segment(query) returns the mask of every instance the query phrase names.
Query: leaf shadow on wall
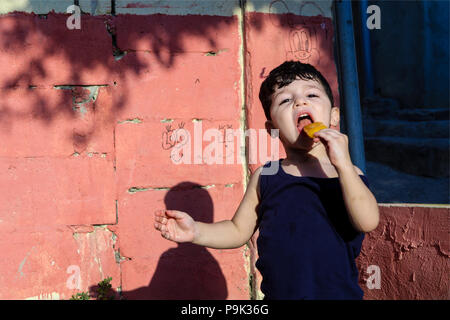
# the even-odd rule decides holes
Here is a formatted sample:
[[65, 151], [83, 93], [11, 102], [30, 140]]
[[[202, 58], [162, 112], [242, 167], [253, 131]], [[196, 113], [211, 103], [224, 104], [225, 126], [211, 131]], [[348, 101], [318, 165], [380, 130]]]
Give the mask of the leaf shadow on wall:
[[[102, 131], [92, 124], [90, 129], [74, 134], [77, 129], [79, 117], [86, 121], [78, 109], [93, 109], [93, 113], [98, 117], [97, 110], [91, 106], [92, 102], [101, 106], [104, 111], [101, 115], [103, 122], [114, 125], [133, 101], [132, 97], [140, 90], [149, 90], [142, 85], [137, 85], [177, 70], [184, 72], [180, 63], [187, 54], [202, 56], [209, 54], [216, 54], [227, 48], [222, 47], [224, 39], [228, 39], [231, 32], [238, 30], [237, 17], [207, 16], [192, 15], [184, 16], [155, 14], [138, 16], [130, 15], [105, 15], [93, 16], [83, 13], [81, 17], [81, 29], [68, 30], [66, 21], [70, 15], [51, 12], [39, 15], [19, 12], [14, 12], [0, 16], [0, 62], [4, 67], [0, 80], [0, 92], [3, 98], [0, 102], [0, 137], [15, 134], [20, 128], [22, 122], [29, 121], [58, 129], [65, 141], [78, 145], [81, 138], [85, 146]], [[80, 92], [89, 88], [96, 92], [86, 100]], [[192, 43], [202, 43], [201, 49], [194, 50]], [[106, 97], [102, 102], [96, 101], [97, 95]], [[108, 127], [109, 135], [113, 134], [112, 129]], [[23, 150], [27, 155], [31, 151]]]
[[[227, 298], [228, 292], [225, 277], [218, 262], [206, 248], [190, 243], [178, 243], [176, 248], [172, 248], [166, 251], [160, 256], [156, 269], [148, 286], [139, 288], [135, 290], [122, 292], [122, 298], [133, 300], [145, 300], [149, 299], [160, 300], [223, 300]], [[209, 192], [196, 183], [190, 182], [182, 182], [171, 188], [165, 196], [164, 201], [167, 210], [176, 210], [186, 212], [196, 221], [207, 223], [213, 223], [214, 205]]]
[[[136, 91], [136, 83], [144, 82], [153, 77], [157, 77], [173, 68], [180, 68], [180, 62], [186, 54], [216, 55], [233, 43], [229, 35], [238, 33], [239, 27], [236, 11], [242, 9], [236, 0], [233, 16], [188, 15], [184, 16], [156, 14], [150, 15], [103, 15], [93, 16], [82, 11], [81, 20], [81, 29], [69, 30], [66, 25], [69, 14], [50, 12], [46, 14], [34, 14], [15, 12], [0, 16], [0, 63], [5, 67], [0, 78], [0, 92], [2, 96], [0, 103], [0, 134], [14, 134], [14, 123], [22, 121], [31, 115], [34, 122], [41, 122], [45, 125], [68, 129], [63, 138], [76, 144], [81, 138], [86, 146], [98, 133], [96, 128], [73, 134], [70, 121], [75, 121], [80, 117], [79, 106], [75, 101], [80, 98], [79, 90], [91, 86], [101, 95], [108, 91], [108, 105], [103, 116], [105, 122], [114, 124], [130, 103], [130, 98]], [[292, 14], [284, 15], [274, 14], [279, 10], [287, 10], [294, 13], [299, 8], [288, 8], [283, 0], [271, 1], [271, 12], [270, 23], [279, 28], [293, 30], [302, 27]], [[245, 21], [253, 31], [263, 32], [266, 26], [263, 14], [245, 16]], [[293, 49], [304, 55], [310, 51], [309, 40], [304, 43], [298, 44], [293, 41], [299, 48]], [[64, 123], [67, 128], [61, 127], [61, 118], [70, 124]], [[256, 7], [265, 6], [263, 2], [255, 2]], [[307, 35], [306, 31], [294, 38]], [[96, 94], [90, 98], [95, 102]], [[320, 50], [320, 42], [315, 49]]]

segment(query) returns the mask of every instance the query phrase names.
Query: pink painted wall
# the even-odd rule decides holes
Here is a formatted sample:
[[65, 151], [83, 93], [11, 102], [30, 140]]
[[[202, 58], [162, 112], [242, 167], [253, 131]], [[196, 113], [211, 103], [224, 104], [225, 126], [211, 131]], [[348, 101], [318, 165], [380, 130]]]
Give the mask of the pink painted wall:
[[[195, 128], [209, 129], [240, 128], [244, 122], [248, 128], [263, 129], [265, 120], [258, 98], [259, 86], [270, 70], [287, 59], [296, 59], [313, 64], [327, 77], [338, 102], [338, 85], [332, 46], [334, 33], [331, 18], [246, 12], [242, 26], [238, 16], [194, 15], [82, 15], [82, 30], [69, 30], [65, 27], [68, 15], [53, 13], [43, 16], [21, 13], [0, 15], [0, 62], [3, 67], [0, 76], [0, 248], [4, 258], [0, 260], [0, 299], [51, 298], [67, 299], [76, 292], [88, 290], [100, 280], [111, 275], [113, 288], [128, 299], [244, 299], [256, 296], [260, 277], [253, 267], [257, 254], [253, 246], [229, 250], [216, 250], [165, 241], [153, 228], [153, 211], [162, 208], [184, 210], [203, 223], [231, 219], [240, 202], [248, 174], [237, 160], [232, 164], [175, 164], [172, 133], [179, 128], [186, 129], [194, 140]], [[377, 230], [367, 236], [358, 264], [361, 271], [361, 285], [368, 299], [423, 299], [446, 298], [448, 294], [448, 209], [381, 207], [382, 220]], [[381, 272], [381, 289], [368, 289], [365, 282], [368, 265], [379, 265]], [[79, 270], [80, 280], [78, 290], [69, 286]], [[209, 141], [202, 141], [201, 149], [206, 151]], [[249, 164], [250, 173], [258, 166]], [[244, 59], [240, 56], [245, 43]]]

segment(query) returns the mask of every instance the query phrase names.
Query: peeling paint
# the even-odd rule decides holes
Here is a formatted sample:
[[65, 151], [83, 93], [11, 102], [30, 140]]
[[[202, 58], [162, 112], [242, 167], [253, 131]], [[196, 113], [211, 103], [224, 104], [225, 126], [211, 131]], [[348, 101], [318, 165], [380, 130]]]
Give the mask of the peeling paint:
[[170, 188], [168, 187], [158, 187], [154, 188], [149, 188], [152, 190], [170, 190]]
[[[119, 61], [120, 60], [128, 54], [128, 52], [124, 50], [123, 50], [118, 46], [117, 41], [116, 27], [115, 26], [111, 20], [106, 20], [105, 22], [105, 26], [108, 33], [111, 37], [112, 43], [112, 53], [115, 61]], [[115, 7], [113, 7], [114, 15], [115, 13]], [[116, 83], [113, 84], [116, 85]]]
[[128, 119], [121, 121], [116, 122], [119, 124], [126, 123], [142, 123], [142, 119], [138, 118], [134, 118], [132, 119]]
[[[118, 288], [117, 286], [117, 291], [120, 297], [122, 297], [122, 262], [132, 260], [132, 259], [121, 255], [120, 250], [117, 243], [118, 237], [113, 230], [108, 230], [111, 232], [112, 236], [111, 236], [113, 244], [112, 248], [114, 252], [114, 258], [116, 263], [118, 264], [120, 277], [119, 281], [120, 281]], [[118, 215], [117, 218], [116, 223], [118, 223]], [[117, 199], [116, 201], [116, 207], [117, 205]]]
[[133, 194], [137, 192], [140, 192], [150, 190], [150, 188], [144, 188], [136, 187], [132, 187], [130, 188], [129, 188], [127, 192], [131, 194]]
[[[151, 190], [159, 191], [162, 190], [166, 191], [172, 189], [169, 187], [130, 187], [127, 192], [131, 194], [138, 192], [141, 192]], [[197, 186], [193, 186], [192, 189], [196, 188], [201, 189], [208, 189], [212, 188], [216, 186], [215, 184], [209, 184], [211, 185]], [[232, 186], [233, 185], [228, 185], [228, 187]]]
[[210, 51], [205, 53], [205, 56], [216, 56], [223, 52], [227, 52], [229, 50], [227, 49], [219, 49], [221, 50], [214, 51]]
[[[55, 85], [53, 89], [62, 90], [72, 90], [72, 110], [79, 113], [84, 117], [88, 112], [87, 104], [93, 103], [97, 100], [99, 92], [100, 87], [108, 87], [107, 83], [102, 85]], [[87, 90], [87, 95], [81, 90]]]
[[128, 261], [132, 260], [131, 258], [123, 256], [120, 253], [120, 249], [116, 249], [118, 250], [114, 250], [115, 254], [115, 259], [117, 264], [119, 264], [124, 261]]
[[[93, 156], [98, 155], [102, 158], [106, 158], [108, 153], [104, 152], [87, 152], [84, 154], [90, 158], [95, 157]], [[75, 152], [70, 156], [77, 157], [79, 157], [83, 155], [81, 154], [83, 153]]]
[[37, 296], [34, 296], [25, 298], [25, 300], [60, 300], [61, 298], [60, 294], [57, 292], [53, 292], [49, 293], [44, 293]]
[[83, 271], [83, 283], [93, 283], [94, 277], [107, 278], [105, 277], [111, 276], [121, 282], [121, 273], [120, 266], [117, 266], [115, 262], [115, 258], [118, 242], [117, 237], [110, 228], [112, 224], [95, 224], [91, 225], [74, 225], [68, 226], [73, 232], [73, 236], [76, 241], [77, 247], [77, 252], [81, 259], [81, 263], [80, 267]]
[[114, 56], [115, 61], [119, 61], [120, 60], [124, 57], [125, 57], [128, 52], [127, 51], [123, 51], [118, 49], [116, 49], [113, 54]]
[[[94, 261], [97, 263], [102, 280], [104, 277], [105, 279], [105, 277], [102, 266], [101, 260], [96, 256], [94, 256]], [[94, 252], [97, 253], [97, 251]]]
[[209, 185], [201, 186], [195, 186], [195, 188], [205, 189], [209, 189], [215, 187], [215, 185], [213, 184]]

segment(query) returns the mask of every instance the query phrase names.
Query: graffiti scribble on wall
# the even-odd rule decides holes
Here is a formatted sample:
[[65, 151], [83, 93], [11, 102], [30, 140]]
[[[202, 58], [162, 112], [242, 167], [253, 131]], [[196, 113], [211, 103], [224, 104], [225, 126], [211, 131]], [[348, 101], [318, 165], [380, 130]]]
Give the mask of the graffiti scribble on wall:
[[320, 65], [320, 53], [316, 45], [317, 43], [315, 30], [310, 27], [303, 27], [299, 30], [291, 30], [289, 35], [290, 47], [290, 52], [287, 52], [287, 56], [292, 55], [295, 59], [299, 60], [303, 63], [308, 63], [316, 66]]
[[[272, 24], [278, 27], [286, 26], [290, 29], [288, 37], [285, 41], [286, 45], [286, 60], [298, 60], [304, 63], [308, 63], [316, 66], [320, 65], [320, 52], [317, 47], [317, 39], [315, 27], [301, 23], [295, 22], [292, 14], [302, 16], [307, 7], [310, 10], [317, 10], [317, 14], [323, 16], [325, 15], [322, 9], [317, 4], [312, 1], [301, 1], [295, 11], [290, 9], [284, 1], [280, 0], [270, 2], [269, 13], [274, 14], [270, 16]], [[280, 20], [278, 13], [287, 11], [288, 13], [284, 20]], [[260, 77], [264, 78], [263, 72]], [[324, 29], [324, 25], [320, 26]]]
[[234, 157], [234, 145], [235, 137], [238, 137], [239, 129], [234, 130], [232, 125], [228, 124], [219, 124], [218, 129], [214, 128], [211, 128], [205, 131], [205, 136], [200, 128], [200, 136], [193, 135], [184, 128], [184, 122], [178, 123], [178, 128], [173, 128], [172, 125], [167, 125], [162, 133], [162, 148], [165, 150], [171, 150], [170, 157], [174, 163], [181, 163], [181, 161], [190, 161], [188, 158], [183, 160], [183, 156], [190, 157], [192, 152], [183, 153], [183, 151], [190, 150], [193, 145], [188, 145], [187, 148], [183, 148], [186, 144], [191, 144], [191, 137], [201, 139], [195, 143], [202, 145], [203, 141], [210, 141], [209, 137], [215, 137], [207, 148], [215, 148], [220, 151], [218, 156], [222, 157], [224, 148], [226, 157]]
[[[166, 150], [173, 148], [177, 143], [179, 143], [183, 142], [183, 140], [184, 135], [182, 135], [180, 130], [185, 130], [184, 127], [184, 122], [182, 122], [178, 124], [178, 128], [174, 129], [169, 125], [166, 126], [166, 130], [162, 132], [162, 147], [165, 151]], [[185, 144], [187, 142], [185, 141], [184, 141]]]

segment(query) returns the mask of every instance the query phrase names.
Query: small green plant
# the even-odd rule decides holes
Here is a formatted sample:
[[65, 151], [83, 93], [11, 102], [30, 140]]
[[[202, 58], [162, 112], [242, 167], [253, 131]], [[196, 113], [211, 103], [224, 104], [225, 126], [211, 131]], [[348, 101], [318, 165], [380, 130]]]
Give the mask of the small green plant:
[[90, 297], [89, 292], [82, 292], [74, 294], [70, 299], [71, 300], [89, 300], [92, 298], [96, 298], [96, 300], [113, 300], [114, 298], [114, 293], [112, 290], [112, 286], [110, 282], [112, 281], [112, 277], [109, 277], [99, 282], [95, 288], [96, 294], [95, 296], [91, 296]]
[[114, 294], [110, 295], [111, 290], [112, 286], [110, 283], [112, 279], [112, 277], [109, 277], [105, 279], [98, 283], [97, 296], [97, 300], [113, 300], [114, 298]]
[[70, 298], [70, 300], [89, 300], [90, 298], [89, 293], [87, 292], [80, 292], [82, 293], [77, 293]]

